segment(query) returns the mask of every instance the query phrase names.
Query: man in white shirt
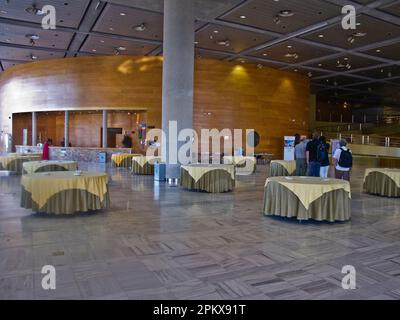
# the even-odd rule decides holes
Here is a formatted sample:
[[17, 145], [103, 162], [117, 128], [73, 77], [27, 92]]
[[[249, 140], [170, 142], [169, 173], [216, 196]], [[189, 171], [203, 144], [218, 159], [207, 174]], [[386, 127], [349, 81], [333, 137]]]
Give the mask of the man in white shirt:
[[[352, 154], [350, 150], [346, 147], [347, 145], [347, 141], [342, 139], [339, 143], [340, 148], [335, 151], [333, 157], [332, 156], [334, 167], [335, 165], [335, 175], [336, 179], [341, 179], [345, 180], [350, 181], [350, 173], [352, 166]], [[343, 157], [342, 155], [343, 152]]]

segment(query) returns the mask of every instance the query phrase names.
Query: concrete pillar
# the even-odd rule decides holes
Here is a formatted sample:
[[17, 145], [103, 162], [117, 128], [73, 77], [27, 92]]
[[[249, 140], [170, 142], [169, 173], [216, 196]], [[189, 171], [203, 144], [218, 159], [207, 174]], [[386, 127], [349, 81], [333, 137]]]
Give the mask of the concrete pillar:
[[103, 148], [107, 148], [107, 130], [108, 132], [107, 125], [107, 118], [108, 114], [107, 110], [103, 110], [102, 126], [103, 130], [102, 135], [102, 146]]
[[64, 147], [68, 147], [69, 145], [69, 111], [65, 111], [65, 115], [64, 128], [64, 135], [65, 143]]
[[[194, 0], [164, 0], [164, 13], [163, 76], [162, 113], [162, 128], [167, 139], [162, 139], [162, 146], [163, 160], [167, 162], [166, 179], [176, 179], [180, 177], [180, 163], [176, 161], [179, 148], [186, 142], [178, 142], [175, 133], [179, 134], [181, 129], [193, 129], [193, 100], [194, 66]], [[170, 131], [169, 128], [170, 121], [176, 121], [177, 128]]]
[[36, 146], [37, 144], [37, 114], [36, 112], [32, 112], [32, 146]]

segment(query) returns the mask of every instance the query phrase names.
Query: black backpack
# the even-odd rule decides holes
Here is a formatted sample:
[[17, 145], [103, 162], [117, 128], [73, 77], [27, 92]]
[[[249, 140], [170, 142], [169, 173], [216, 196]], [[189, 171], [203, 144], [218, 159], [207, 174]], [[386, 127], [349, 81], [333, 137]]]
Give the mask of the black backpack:
[[340, 148], [341, 152], [339, 161], [338, 163], [340, 167], [347, 168], [351, 168], [353, 159], [350, 149], [346, 150], [345, 150], [342, 148]]
[[322, 163], [327, 159], [328, 155], [328, 153], [326, 145], [324, 143], [320, 142], [317, 146], [317, 152], [316, 157], [318, 162]]

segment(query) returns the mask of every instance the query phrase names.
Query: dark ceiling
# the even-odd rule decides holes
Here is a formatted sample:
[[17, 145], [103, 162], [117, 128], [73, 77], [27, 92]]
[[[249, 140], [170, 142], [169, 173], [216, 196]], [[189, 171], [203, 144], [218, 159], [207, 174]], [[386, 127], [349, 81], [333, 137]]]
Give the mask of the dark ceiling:
[[[400, 0], [358, 0], [354, 1], [338, 0], [195, 0], [196, 52], [197, 56], [267, 66], [304, 74], [312, 78], [312, 90], [322, 96], [344, 98], [350, 101], [400, 103]], [[38, 60], [85, 55], [110, 55], [117, 54], [140, 55], [162, 55], [163, 27], [163, 0], [0, 0], [0, 70], [6, 70], [14, 65]], [[47, 4], [54, 5], [57, 13], [57, 30], [42, 30], [40, 23], [43, 17], [26, 12], [26, 8], [34, 6], [40, 8]], [[344, 30], [341, 26], [341, 7], [350, 4], [357, 8], [357, 30]], [[279, 17], [281, 10], [291, 10], [293, 15], [289, 17]], [[26, 35], [37, 35], [39, 39], [32, 44]], [[354, 32], [363, 33], [362, 37], [351, 37]], [[135, 30], [142, 24], [146, 25], [142, 30]]]

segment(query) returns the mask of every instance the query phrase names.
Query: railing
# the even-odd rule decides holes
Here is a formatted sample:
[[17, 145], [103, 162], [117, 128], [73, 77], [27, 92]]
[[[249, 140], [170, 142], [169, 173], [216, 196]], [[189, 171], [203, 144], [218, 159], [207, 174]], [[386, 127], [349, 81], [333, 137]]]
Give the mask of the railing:
[[337, 132], [321, 131], [320, 133], [328, 139], [346, 139], [348, 143], [356, 144], [371, 145], [379, 146], [390, 147], [400, 148], [400, 138], [394, 137], [385, 137], [372, 135], [368, 135], [356, 134], [344, 132]]

